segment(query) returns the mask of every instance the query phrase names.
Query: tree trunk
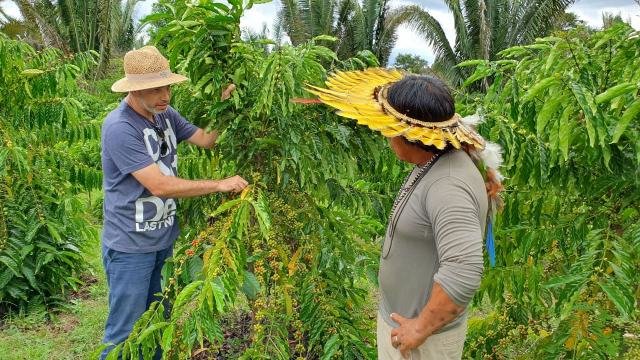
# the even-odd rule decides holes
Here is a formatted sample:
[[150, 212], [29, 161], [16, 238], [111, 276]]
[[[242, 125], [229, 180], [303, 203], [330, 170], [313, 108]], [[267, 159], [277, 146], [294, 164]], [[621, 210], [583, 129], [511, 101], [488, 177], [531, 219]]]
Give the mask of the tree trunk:
[[111, 26], [110, 22], [111, 18], [111, 0], [98, 0], [98, 33], [97, 33], [100, 49], [100, 61], [98, 69], [98, 74], [102, 75], [106, 71], [111, 54]]

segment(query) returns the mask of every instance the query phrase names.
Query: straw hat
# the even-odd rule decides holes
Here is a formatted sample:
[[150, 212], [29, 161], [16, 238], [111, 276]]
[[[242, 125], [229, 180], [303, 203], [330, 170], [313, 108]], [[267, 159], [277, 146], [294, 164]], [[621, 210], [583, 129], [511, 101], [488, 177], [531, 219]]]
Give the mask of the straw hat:
[[307, 90], [318, 96], [321, 102], [339, 110], [338, 115], [355, 120], [360, 124], [380, 132], [387, 137], [402, 136], [413, 142], [420, 142], [425, 145], [443, 149], [449, 144], [458, 149], [465, 143], [480, 151], [485, 148], [485, 140], [457, 114], [447, 120], [439, 122], [427, 122], [413, 118], [394, 109], [387, 100], [387, 92], [390, 86], [404, 77], [406, 73], [393, 69], [371, 68], [366, 70], [341, 72], [334, 73], [326, 82], [326, 88], [307, 85]]
[[168, 85], [188, 80], [187, 77], [177, 74], [172, 73], [170, 69], [168, 60], [153, 46], [145, 46], [139, 49], [127, 52], [124, 57], [124, 65], [125, 77], [117, 81], [112, 85], [111, 90], [115, 92], [127, 92], [154, 88]]

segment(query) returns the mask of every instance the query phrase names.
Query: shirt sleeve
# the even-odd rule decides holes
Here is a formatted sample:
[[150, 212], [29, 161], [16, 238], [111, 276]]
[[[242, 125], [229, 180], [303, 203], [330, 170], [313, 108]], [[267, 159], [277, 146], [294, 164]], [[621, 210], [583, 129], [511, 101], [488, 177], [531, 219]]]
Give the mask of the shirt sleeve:
[[171, 106], [169, 109], [171, 117], [174, 123], [175, 129], [176, 139], [178, 143], [183, 141], [191, 137], [199, 128], [188, 121], [174, 109]]
[[461, 180], [454, 177], [446, 177], [436, 181], [428, 190], [426, 203], [427, 213], [432, 224], [440, 265], [434, 276], [434, 281], [439, 283], [447, 295], [458, 305], [465, 306], [470, 302], [479, 286], [483, 270], [482, 237], [482, 228], [479, 217], [479, 205], [470, 187]]
[[139, 131], [129, 124], [125, 122], [117, 122], [105, 128], [104, 140], [102, 146], [104, 151], [112, 160], [120, 172], [124, 174], [129, 174], [153, 164], [154, 162], [145, 145], [143, 135]]

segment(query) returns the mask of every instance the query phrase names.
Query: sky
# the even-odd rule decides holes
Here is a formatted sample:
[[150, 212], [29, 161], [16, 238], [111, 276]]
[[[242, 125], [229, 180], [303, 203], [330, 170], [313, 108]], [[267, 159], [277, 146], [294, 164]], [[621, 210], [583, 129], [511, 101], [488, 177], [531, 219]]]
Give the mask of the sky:
[[[606, 12], [622, 15], [623, 19], [629, 20], [633, 27], [640, 30], [640, 6], [632, 0], [579, 0], [567, 10], [574, 13], [591, 27], [602, 27], [602, 13]], [[398, 29], [398, 38], [390, 58], [390, 65], [398, 54], [407, 53], [417, 55], [432, 63], [434, 58], [433, 50], [420, 36], [407, 27], [403, 26]], [[404, 5], [417, 4], [429, 11], [431, 15], [440, 22], [450, 42], [454, 41], [455, 35], [453, 19], [442, 0], [390, 0], [390, 7], [396, 7]], [[279, 0], [273, 0], [273, 2], [265, 4], [258, 4], [246, 12], [241, 20], [241, 27], [258, 32], [263, 28], [265, 23], [269, 29], [272, 29], [280, 4]], [[144, 0], [136, 6], [136, 17], [139, 18], [151, 12], [152, 5], [157, 0]], [[10, 16], [19, 16], [19, 12], [14, 2], [10, 0], [0, 0], [0, 5]]]

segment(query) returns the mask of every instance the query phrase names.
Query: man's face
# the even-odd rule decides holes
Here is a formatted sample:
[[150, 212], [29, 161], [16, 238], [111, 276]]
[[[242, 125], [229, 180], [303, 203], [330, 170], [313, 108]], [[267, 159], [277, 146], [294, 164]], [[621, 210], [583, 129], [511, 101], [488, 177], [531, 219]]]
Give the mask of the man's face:
[[390, 146], [395, 153], [398, 158], [403, 161], [407, 161], [409, 157], [407, 155], [414, 151], [413, 146], [406, 141], [400, 136], [397, 136], [392, 138], [388, 138]]
[[155, 115], [164, 112], [168, 107], [171, 95], [171, 90], [169, 85], [150, 89], [141, 90], [133, 92], [137, 98], [139, 102], [145, 109], [147, 111]]

